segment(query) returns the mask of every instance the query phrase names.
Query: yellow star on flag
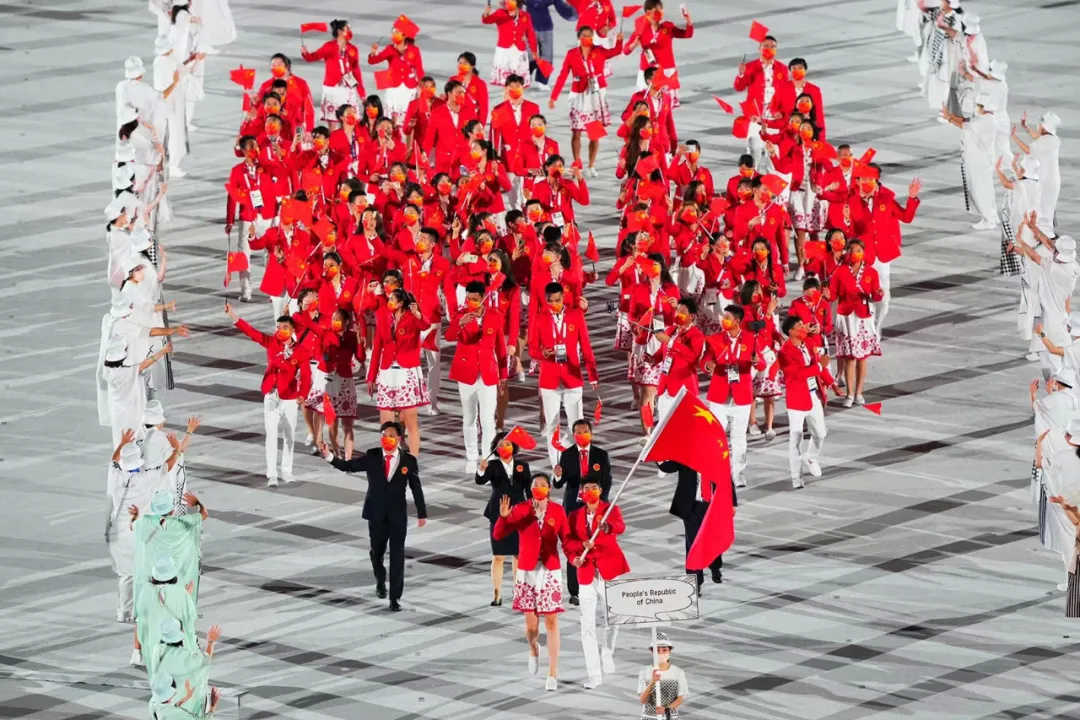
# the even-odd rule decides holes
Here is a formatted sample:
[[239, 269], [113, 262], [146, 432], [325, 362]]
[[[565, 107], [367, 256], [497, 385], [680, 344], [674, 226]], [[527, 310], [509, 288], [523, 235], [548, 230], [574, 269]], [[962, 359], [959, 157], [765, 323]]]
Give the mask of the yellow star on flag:
[[695, 408], [694, 417], [700, 417], [705, 419], [710, 425], [717, 421], [715, 417], [706, 407], [699, 406]]

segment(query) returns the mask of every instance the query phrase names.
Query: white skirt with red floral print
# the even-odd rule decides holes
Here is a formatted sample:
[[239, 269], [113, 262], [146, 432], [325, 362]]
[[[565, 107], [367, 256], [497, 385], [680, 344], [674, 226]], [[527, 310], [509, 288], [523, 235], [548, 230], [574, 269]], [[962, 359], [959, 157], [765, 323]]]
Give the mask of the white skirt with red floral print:
[[521, 612], [532, 612], [539, 615], [563, 613], [561, 577], [559, 570], [550, 570], [538, 562], [537, 567], [528, 571], [519, 568], [516, 575], [513, 596], [513, 610]]
[[376, 404], [379, 410], [404, 410], [428, 405], [430, 401], [423, 373], [421, 367], [402, 368], [397, 366], [379, 370], [376, 381]]

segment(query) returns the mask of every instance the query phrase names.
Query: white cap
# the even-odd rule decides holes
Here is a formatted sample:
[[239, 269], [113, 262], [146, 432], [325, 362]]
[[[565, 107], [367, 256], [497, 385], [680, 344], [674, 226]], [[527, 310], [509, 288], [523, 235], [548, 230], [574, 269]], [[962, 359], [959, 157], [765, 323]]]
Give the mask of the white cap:
[[125, 471], [132, 471], [137, 470], [142, 467], [143, 463], [140, 449], [135, 443], [126, 443], [121, 450], [119, 464], [120, 468]]
[[107, 206], [105, 210], [105, 216], [107, 221], [111, 222], [115, 220], [124, 212], [125, 208], [124, 202], [118, 197], [112, 200]]
[[1075, 369], [1063, 366], [1058, 372], [1054, 374], [1053, 379], [1058, 382], [1068, 386], [1070, 388], [1077, 388], [1077, 373]]
[[996, 79], [1001, 80], [1005, 80], [1005, 74], [1008, 68], [1007, 62], [995, 59], [990, 62], [988, 74]]
[[1062, 122], [1055, 112], [1050, 111], [1042, 115], [1039, 123], [1048, 133], [1056, 135], [1058, 128]]
[[135, 108], [129, 105], [125, 105], [119, 109], [118, 117], [119, 123], [118, 128], [123, 125], [130, 123], [136, 120], [138, 116], [137, 111]]
[[162, 405], [159, 400], [151, 400], [147, 402], [144, 411], [144, 416], [143, 421], [144, 425], [151, 425], [155, 426], [165, 422], [165, 418]]
[[152, 243], [149, 231], [145, 228], [140, 227], [132, 230], [130, 234], [131, 247], [132, 253], [139, 253], [150, 250]]
[[128, 351], [127, 344], [123, 337], [119, 336], [114, 336], [109, 339], [106, 349], [105, 361], [110, 362], [118, 362], [124, 360], [127, 356]]
[[113, 190], [123, 190], [132, 186], [134, 181], [135, 169], [132, 164], [127, 163], [123, 165], [114, 165], [112, 172], [112, 184]]
[[665, 647], [671, 649], [674, 647], [667, 634], [663, 632], [657, 632], [656, 638], [655, 647]]
[[128, 139], [121, 142], [117, 143], [114, 158], [116, 162], [132, 163], [135, 159], [135, 149]]
[[155, 55], [163, 55], [171, 51], [173, 47], [173, 45], [168, 34], [160, 35], [155, 38]]
[[960, 9], [961, 5], [961, 0], [948, 0], [951, 9], [955, 10]]
[[1074, 239], [1069, 236], [1062, 236], [1053, 241], [1058, 255], [1058, 259], [1064, 262], [1073, 262], [1076, 258], [1076, 243]]
[[977, 35], [980, 31], [980, 18], [976, 15], [970, 13], [963, 15], [962, 20], [963, 31], [967, 35]]
[[143, 61], [138, 56], [131, 56], [124, 62], [125, 74], [126, 79], [134, 79], [142, 76], [145, 72]]
[[137, 268], [142, 267], [145, 263], [145, 258], [139, 254], [132, 252], [126, 257], [121, 265], [121, 269], [124, 274], [128, 275]]
[[133, 305], [131, 297], [124, 293], [119, 293], [113, 300], [110, 310], [111, 317], [119, 319], [126, 317], [131, 314], [133, 310], [132, 305]]

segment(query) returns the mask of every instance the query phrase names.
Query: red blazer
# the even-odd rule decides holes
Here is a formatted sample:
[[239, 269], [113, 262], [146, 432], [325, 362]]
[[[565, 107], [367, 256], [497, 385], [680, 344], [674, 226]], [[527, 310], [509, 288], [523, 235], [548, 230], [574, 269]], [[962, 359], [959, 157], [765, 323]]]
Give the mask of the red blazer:
[[267, 250], [267, 264], [260, 286], [260, 291], [270, 296], [279, 297], [288, 290], [291, 295], [295, 294], [299, 280], [294, 279], [287, 271], [285, 265], [278, 259], [277, 250], [286, 258], [293, 252], [303, 253], [305, 257], [312, 253], [310, 233], [294, 226], [291, 239], [280, 226], [272, 226], [261, 236], [248, 241], [251, 250]]
[[[309, 132], [314, 128], [314, 112], [313, 99], [310, 87], [306, 80], [299, 76], [290, 74], [286, 79], [288, 87], [284, 106], [290, 118], [302, 123], [304, 128]], [[261, 98], [266, 93], [272, 91], [272, 83], [277, 78], [271, 77], [260, 86], [257, 97]]]
[[621, 118], [625, 124], [632, 114], [634, 106], [639, 102], [646, 102], [649, 107], [650, 121], [658, 133], [651, 146], [661, 151], [674, 154], [677, 149], [678, 135], [674, 124], [672, 98], [667, 92], [662, 91], [657, 95], [653, 95], [647, 90], [642, 90], [634, 93], [623, 112]]
[[853, 191], [852, 216], [856, 236], [863, 240], [866, 245], [866, 260], [872, 264], [875, 259], [888, 263], [900, 256], [902, 241], [900, 223], [912, 223], [920, 202], [919, 198], [909, 198], [906, 205], [902, 206], [897, 202], [895, 192], [880, 185], [877, 191], [869, 202], [862, 197], [857, 188]]
[[327, 370], [342, 378], [353, 378], [352, 362], [354, 358], [362, 364], [366, 359], [366, 352], [360, 345], [355, 332], [351, 330], [344, 330], [340, 335], [328, 327], [324, 327], [322, 334], [322, 342], [326, 359]]
[[791, 174], [790, 187], [792, 191], [806, 190], [811, 192], [814, 187], [819, 187], [826, 170], [822, 165], [811, 158], [810, 163], [811, 178], [805, 178], [805, 154], [809, 148], [797, 142], [791, 142], [785, 149], [782, 145], [780, 149], [781, 154], [773, 159], [774, 166], [779, 173]]
[[[766, 367], [764, 359], [759, 355], [756, 366], [753, 364], [754, 346], [753, 337], [741, 331], [733, 339], [725, 331], [707, 337], [702, 362], [703, 366], [710, 361], [715, 363], [706, 399], [712, 403], [725, 404], [729, 398], [733, 398], [736, 405], [745, 406], [753, 402], [752, 374], [754, 370], [761, 371]], [[738, 381], [728, 382], [728, 368], [738, 370]]]
[[[557, 332], [554, 316], [548, 309], [537, 313], [529, 325], [529, 355], [540, 360], [539, 388], [544, 389], [558, 389], [561, 385], [565, 390], [583, 387], [583, 366], [590, 382], [598, 382], [595, 360], [590, 342], [584, 315], [579, 309], [566, 306], [562, 312], [563, 320], [561, 330]], [[554, 351], [556, 344], [564, 344], [566, 348], [566, 363], [558, 363], [554, 357], [544, 357], [544, 350]]]
[[564, 547], [569, 539], [570, 530], [566, 514], [562, 506], [550, 500], [547, 501], [542, 530], [534, 511], [531, 499], [513, 506], [508, 517], [504, 518], [499, 516], [491, 533], [496, 540], [504, 539], [516, 531], [519, 535], [519, 548], [518, 565], [521, 570], [532, 571], [539, 564], [550, 570], [557, 570], [561, 568], [558, 548], [560, 541]]
[[351, 177], [359, 175], [364, 166], [367, 147], [373, 142], [369, 135], [358, 125], [354, 127], [352, 140], [347, 136], [344, 128], [338, 128], [330, 133], [329, 143], [331, 162], [342, 172]]
[[559, 74], [553, 87], [550, 98], [553, 102], [559, 97], [568, 77], [572, 74], [571, 93], [585, 93], [589, 87], [590, 79], [594, 79], [598, 88], [607, 88], [607, 82], [604, 71], [606, 60], [622, 53], [622, 42], [618, 41], [614, 48], [607, 48], [596, 45], [593, 46], [587, 58], [580, 46], [572, 48], [566, 54]]
[[412, 313], [406, 310], [394, 328], [390, 311], [384, 306], [376, 312], [376, 325], [374, 335], [372, 357], [368, 373], [368, 382], [375, 382], [379, 370], [390, 368], [396, 362], [401, 368], [414, 368], [420, 366], [420, 334], [431, 323], [416, 318]]
[[357, 47], [351, 43], [347, 43], [344, 52], [340, 50], [337, 40], [333, 39], [325, 43], [314, 52], [302, 51], [302, 56], [305, 61], [312, 62], [321, 60], [325, 63], [323, 87], [336, 87], [345, 75], [350, 75], [355, 79], [357, 92], [360, 98], [366, 97], [362, 75], [359, 64], [359, 57]]
[[460, 320], [465, 311], [461, 307], [453, 315], [445, 332], [445, 339], [457, 343], [449, 374], [450, 381], [471, 385], [480, 379], [485, 386], [492, 386], [507, 378], [507, 350], [504, 330], [505, 322], [503, 316], [497, 311], [486, 309], [479, 323], [474, 318], [462, 327]]
[[631, 298], [635, 287], [646, 279], [634, 262], [635, 256], [631, 254], [618, 258], [605, 278], [605, 284], [609, 286], [619, 285], [619, 293], [618, 308], [620, 312], [627, 313], [631, 306]]
[[341, 277], [340, 293], [336, 292], [330, 279], [324, 279], [320, 284], [318, 294], [318, 304], [320, 315], [329, 318], [337, 309], [350, 310], [359, 291], [358, 282], [355, 277]]
[[715, 194], [713, 175], [709, 169], [699, 164], [696, 169], [691, 168], [690, 162], [684, 157], [673, 166], [670, 171], [670, 179], [678, 185], [677, 197], [681, 198], [687, 186], [693, 181], [701, 181], [704, 185], [706, 196], [706, 202], [711, 201]]
[[419, 81], [424, 75], [422, 56], [419, 47], [407, 44], [403, 51], [399, 51], [394, 45], [390, 44], [378, 53], [369, 53], [368, 64], [376, 65], [382, 62], [388, 62], [392, 86], [397, 87], [404, 86], [411, 89], [418, 87]]
[[[559, 154], [559, 146], [557, 142], [549, 137], [544, 137], [542, 148], [538, 147], [536, 140], [531, 135], [520, 143], [516, 157], [510, 160], [509, 169], [516, 174], [527, 178], [524, 184], [526, 197], [530, 197], [534, 186], [543, 181], [544, 164], [549, 157]], [[536, 178], [531, 182], [529, 178]]]
[[531, 137], [530, 118], [535, 115], [540, 114], [540, 108], [536, 103], [524, 99], [519, 106], [519, 120], [515, 121], [512, 103], [508, 100], [496, 105], [492, 112], [492, 121], [489, 133], [489, 138], [493, 146], [504, 160], [511, 172], [516, 172], [512, 164], [516, 150], [523, 144], [529, 141]]
[[590, 197], [586, 181], [583, 176], [581, 183], [568, 179], [564, 176], [557, 181], [556, 189], [553, 190], [550, 179], [538, 181], [534, 184], [531, 199], [538, 200], [549, 213], [561, 212], [565, 225], [574, 222], [575, 217], [572, 203], [576, 201], [579, 205], [586, 206], [590, 204]]
[[[745, 177], [740, 173], [731, 176], [727, 182], [725, 195], [731, 205], [735, 207], [741, 200], [738, 194], [738, 184]], [[760, 177], [760, 173], [755, 170], [749, 178], [751, 180]]]
[[[625, 523], [618, 507], [614, 505], [607, 519], [608, 532], [601, 531], [597, 536], [593, 547], [589, 551], [580, 567], [576, 569], [579, 585], [588, 585], [592, 583], [597, 573], [604, 581], [609, 581], [631, 571], [617, 540], [617, 536], [625, 533]], [[601, 500], [598, 503], [592, 524], [588, 525], [588, 509], [585, 505], [573, 511], [568, 518], [569, 536], [563, 546], [569, 562], [573, 563], [584, 551], [584, 543], [589, 540], [600, 525], [600, 521], [610, 504]]]
[[884, 296], [877, 273], [864, 255], [862, 275], [857, 283], [850, 264], [844, 264], [832, 276], [829, 288], [830, 296], [837, 304], [836, 316], [845, 316], [853, 313], [860, 318], [868, 318], [872, 315], [870, 302], [881, 302]]
[[[746, 64], [746, 71], [744, 75], [737, 75], [732, 86], [737, 92], [747, 91], [747, 100], [755, 101], [763, 116], [768, 109], [764, 103], [765, 87], [765, 77], [761, 59], [757, 58]], [[775, 89], [774, 98], [783, 92], [784, 86], [789, 83], [788, 68], [780, 62], [774, 59], [772, 63], [772, 83]]]
[[[793, 314], [806, 324], [818, 323], [821, 335], [827, 335], [833, 332], [833, 321], [830, 303], [820, 297], [817, 302], [812, 304], [804, 295], [793, 300], [789, 308], [789, 314]], [[807, 343], [814, 339], [820, 339], [818, 335], [807, 335]]]
[[742, 250], [737, 253], [732, 262], [734, 271], [740, 275], [743, 281], [750, 280], [758, 281], [767, 300], [771, 298], [773, 293], [765, 288], [772, 285], [777, 288], [776, 295], [781, 298], [786, 297], [785, 264], [778, 259], [773, 248], [773, 260], [770, 274], [768, 264], [764, 269], [748, 250]]
[[721, 257], [714, 252], [698, 261], [697, 266], [703, 270], [705, 277], [704, 288], [709, 289], [716, 289], [719, 296], [729, 301], [734, 301], [738, 287], [742, 284], [742, 278], [733, 268], [733, 256]]
[[461, 107], [455, 124], [448, 104], [444, 102], [433, 107], [421, 148], [430, 156], [434, 152], [435, 173], [450, 171], [453, 158], [461, 147], [466, 144], [463, 132], [464, 126], [473, 119], [477, 119], [474, 103], [464, 102]]
[[[652, 301], [651, 284], [647, 277], [630, 289], [628, 304], [627, 308], [628, 318], [631, 322], [641, 324], [647, 313], [652, 309], [651, 318], [661, 320], [664, 327], [671, 326], [674, 322], [675, 309], [667, 299], [674, 298], [677, 302], [680, 297], [680, 292], [674, 283], [662, 284], [659, 290], [655, 304]], [[649, 331], [654, 324], [650, 321], [645, 329], [631, 328], [637, 344], [646, 344], [651, 335]]]
[[823, 405], [826, 400], [825, 389], [834, 383], [827, 371], [822, 370], [813, 348], [805, 344], [806, 355], [789, 340], [782, 345], [778, 357], [778, 365], [784, 376], [786, 406], [791, 410], [808, 411], [812, 409], [811, 391], [809, 386], [812, 378], [817, 387], [816, 392]]
[[311, 383], [310, 357], [302, 348], [292, 341], [287, 344], [290, 351], [289, 357], [285, 356], [286, 345], [274, 335], [263, 333], [257, 330], [244, 320], [239, 318], [235, 324], [237, 328], [251, 339], [266, 349], [268, 363], [261, 385], [261, 391], [265, 396], [276, 391], [281, 400], [295, 400], [299, 398], [306, 398], [310, 391]]
[[699, 391], [698, 379], [699, 365], [705, 342], [704, 333], [695, 325], [691, 325], [688, 330], [676, 334], [676, 326], [668, 326], [664, 332], [673, 338], [661, 348], [664, 365], [670, 365], [667, 371], [662, 373], [657, 390], [658, 394], [676, 395], [680, 388], [685, 387], [689, 393], [696, 396]]
[[521, 286], [515, 286], [509, 291], [499, 289], [494, 291], [488, 290], [485, 299], [485, 305], [499, 313], [504, 319], [503, 329], [508, 345], [515, 344], [520, 337], [521, 325]]
[[632, 45], [635, 39], [640, 40], [641, 53], [639, 66], [639, 70], [643, 71], [654, 65], [664, 69], [670, 69], [676, 67], [672, 46], [673, 38], [686, 39], [693, 37], [694, 31], [693, 24], [684, 29], [677, 27], [672, 21], [661, 22], [655, 30], [650, 22], [646, 22], [641, 25], [640, 31], [636, 27], [627, 45]]
[[482, 24], [493, 24], [497, 26], [498, 33], [497, 48], [514, 48], [521, 51], [529, 49], [534, 57], [538, 57], [537, 40], [530, 14], [522, 8], [512, 15], [504, 9], [500, 8], [482, 18]]
[[826, 137], [825, 117], [820, 88], [811, 82], [805, 82], [802, 91], [797, 90], [793, 81], [788, 81], [782, 88], [778, 88], [773, 104], [779, 116], [786, 119], [796, 110], [796, 100], [798, 96], [805, 93], [810, 96], [813, 102], [813, 107], [811, 111], [811, 120], [819, 132], [818, 140], [824, 141]]
[[[589, 26], [598, 36], [606, 38], [609, 31], [616, 28], [618, 23], [613, 5], [611, 0], [567, 0], [568, 4], [572, 6], [577, 13], [578, 17], [575, 32], [580, 31], [582, 27]], [[603, 27], [608, 29], [601, 33]]]
[[[254, 179], [245, 162], [241, 162], [232, 168], [226, 187], [227, 193], [226, 224], [231, 225], [237, 219], [246, 222], [253, 222], [257, 216], [266, 219], [272, 219], [277, 213], [276, 185], [269, 174], [256, 162], [252, 167], [254, 171]], [[261, 193], [263, 205], [258, 211], [253, 206], [249, 194], [256, 189]]]
[[489, 92], [487, 84], [474, 72], [467, 84], [461, 75], [455, 75], [450, 79], [459, 81], [464, 85], [468, 102], [464, 103], [473, 108], [476, 117], [482, 124], [487, 125], [489, 108]]
[[[764, 213], [752, 199], [737, 208], [734, 214], [733, 240], [737, 247], [749, 249], [757, 238], [763, 238], [770, 242], [774, 257], [778, 257], [778, 249], [787, 243], [785, 210], [775, 200], [765, 207]], [[756, 216], [763, 216], [764, 220], [751, 228], [749, 224], [751, 219]]]

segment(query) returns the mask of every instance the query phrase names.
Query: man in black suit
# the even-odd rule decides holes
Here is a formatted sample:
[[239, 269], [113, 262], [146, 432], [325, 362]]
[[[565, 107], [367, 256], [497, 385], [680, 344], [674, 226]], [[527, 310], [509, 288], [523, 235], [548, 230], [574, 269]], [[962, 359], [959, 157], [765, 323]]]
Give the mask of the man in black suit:
[[390, 610], [399, 611], [404, 582], [404, 547], [408, 522], [406, 486], [411, 490], [418, 517], [418, 527], [425, 526], [427, 513], [416, 458], [402, 449], [403, 428], [400, 423], [389, 421], [381, 425], [381, 446], [349, 460], [334, 457], [323, 442], [319, 445], [326, 460], [339, 470], [352, 473], [367, 472], [368, 488], [363, 505], [362, 516], [368, 523], [371, 549], [369, 553], [376, 580], [376, 595], [381, 599], [387, 596], [384, 556], [389, 544], [390, 564]]
[[[699, 472], [674, 461], [667, 461], [659, 464], [659, 468], [662, 472], [671, 474], [677, 473], [678, 477], [675, 491], [669, 513], [683, 520], [685, 534], [685, 547], [688, 554], [703, 521], [710, 503], [699, 498]], [[711, 573], [711, 578], [714, 583], [722, 583], [721, 569], [723, 565], [722, 555], [718, 555], [709, 566]], [[703, 571], [696, 572], [698, 593], [700, 595], [704, 577]], [[733, 505], [737, 508], [738, 502], [733, 479], [731, 487]]]
[[[553, 470], [553, 485], [556, 489], [565, 487], [562, 503], [567, 515], [585, 504], [579, 498], [580, 487], [585, 478], [600, 485], [602, 501], [607, 502], [612, 483], [610, 462], [607, 452], [591, 444], [592, 428], [590, 421], [579, 419], [571, 425], [575, 441], [573, 445], [562, 452], [559, 464]], [[579, 586], [576, 572], [567, 571], [567, 584], [571, 604], [578, 605]]]

